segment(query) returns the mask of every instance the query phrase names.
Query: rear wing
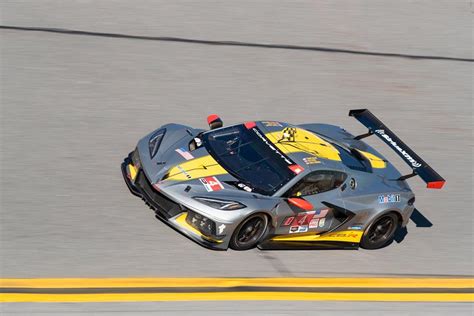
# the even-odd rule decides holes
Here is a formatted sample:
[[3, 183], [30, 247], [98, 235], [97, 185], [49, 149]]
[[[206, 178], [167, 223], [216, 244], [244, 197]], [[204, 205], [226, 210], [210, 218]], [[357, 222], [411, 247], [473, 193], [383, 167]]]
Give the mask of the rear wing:
[[417, 175], [421, 177], [427, 184], [427, 188], [436, 189], [441, 189], [446, 181], [420, 157], [401, 140], [382, 122], [367, 109], [355, 109], [349, 111], [349, 115], [357, 119], [361, 123], [368, 128], [368, 133], [357, 136], [354, 139], [361, 139], [375, 134], [377, 136], [396, 152], [413, 170], [412, 174], [406, 175], [399, 178], [398, 180], [404, 180]]

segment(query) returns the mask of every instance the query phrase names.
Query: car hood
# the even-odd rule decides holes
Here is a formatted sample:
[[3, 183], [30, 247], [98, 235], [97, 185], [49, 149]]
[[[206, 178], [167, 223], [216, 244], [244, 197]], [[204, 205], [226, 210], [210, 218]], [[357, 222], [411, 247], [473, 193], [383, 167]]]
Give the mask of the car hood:
[[154, 135], [156, 131], [149, 134], [140, 140], [137, 146], [141, 163], [141, 167], [148, 179], [155, 188], [169, 195], [176, 195], [172, 192], [188, 192], [194, 196], [214, 196], [219, 195], [220, 198], [240, 198], [250, 195], [251, 189], [226, 171], [207, 151], [203, 146], [193, 151], [189, 151], [189, 143], [196, 135], [203, 131], [186, 126], [177, 124], [168, 124], [159, 129], [165, 128], [166, 132], [163, 138], [157, 153], [154, 157], [150, 157], [148, 145], [150, 138]]

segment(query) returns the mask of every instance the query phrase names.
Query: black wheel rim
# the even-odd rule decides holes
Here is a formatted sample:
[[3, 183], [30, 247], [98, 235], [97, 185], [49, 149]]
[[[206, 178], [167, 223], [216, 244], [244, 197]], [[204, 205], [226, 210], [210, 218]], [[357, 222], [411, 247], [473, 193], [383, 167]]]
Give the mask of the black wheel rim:
[[256, 242], [260, 239], [264, 232], [266, 227], [266, 222], [264, 218], [260, 217], [253, 217], [246, 221], [239, 231], [236, 237], [236, 241], [238, 245], [244, 247], [248, 245], [252, 244]]
[[368, 239], [371, 244], [377, 244], [385, 242], [389, 239], [393, 231], [395, 224], [394, 219], [390, 216], [384, 216], [378, 220], [374, 224], [370, 229], [368, 233]]

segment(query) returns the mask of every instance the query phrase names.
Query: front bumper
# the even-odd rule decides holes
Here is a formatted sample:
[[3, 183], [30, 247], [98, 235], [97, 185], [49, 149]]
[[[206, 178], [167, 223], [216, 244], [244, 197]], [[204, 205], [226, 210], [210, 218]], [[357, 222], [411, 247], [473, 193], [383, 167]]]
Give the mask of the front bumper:
[[228, 242], [204, 235], [200, 231], [189, 224], [186, 220], [189, 211], [183, 206], [170, 199], [155, 189], [149, 181], [141, 168], [137, 152], [135, 150], [124, 160], [121, 166], [122, 174], [127, 186], [133, 195], [140, 197], [155, 213], [157, 218], [175, 230], [204, 247], [215, 250], [227, 250], [228, 246]]

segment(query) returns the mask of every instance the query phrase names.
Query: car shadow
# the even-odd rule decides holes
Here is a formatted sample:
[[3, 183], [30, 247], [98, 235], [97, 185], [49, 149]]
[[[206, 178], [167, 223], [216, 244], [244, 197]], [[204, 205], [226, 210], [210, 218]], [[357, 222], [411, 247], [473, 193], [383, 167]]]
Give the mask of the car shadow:
[[[411, 216], [410, 215], [410, 220], [411, 220], [415, 223], [416, 227], [421, 227], [428, 228], [433, 226], [433, 223], [426, 217], [417, 209], [415, 208]], [[406, 227], [401, 228], [401, 226], [395, 233], [394, 239], [397, 243], [401, 243], [404, 239], [408, 233], [408, 231]]]

